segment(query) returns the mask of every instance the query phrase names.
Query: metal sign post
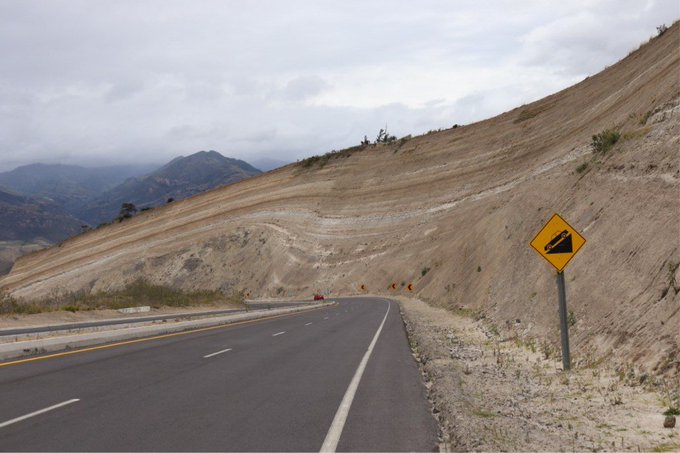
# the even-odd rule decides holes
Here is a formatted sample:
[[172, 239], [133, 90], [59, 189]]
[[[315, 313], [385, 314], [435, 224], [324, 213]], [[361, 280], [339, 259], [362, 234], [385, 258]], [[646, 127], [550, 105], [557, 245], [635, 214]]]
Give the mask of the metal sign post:
[[569, 345], [568, 322], [568, 314], [566, 302], [566, 290], [563, 270], [569, 262], [586, 242], [584, 238], [559, 215], [555, 213], [531, 242], [530, 246], [553, 266], [557, 271], [557, 278], [560, 324], [563, 370], [570, 370], [571, 366]]
[[571, 366], [570, 357], [567, 308], [566, 301], [566, 292], [564, 274], [563, 272], [557, 272], [557, 281], [559, 305], [562, 356], [563, 370], [570, 370]]

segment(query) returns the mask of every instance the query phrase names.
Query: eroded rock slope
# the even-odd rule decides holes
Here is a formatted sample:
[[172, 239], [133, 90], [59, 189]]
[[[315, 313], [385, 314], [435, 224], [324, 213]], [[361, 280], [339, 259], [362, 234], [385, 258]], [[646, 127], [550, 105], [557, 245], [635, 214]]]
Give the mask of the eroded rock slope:
[[[572, 323], [572, 347], [576, 360], [586, 364], [611, 359], [632, 361], [655, 372], [679, 371], [680, 308], [680, 28], [677, 24], [618, 63], [576, 85], [541, 100], [478, 123], [377, 146], [367, 146], [278, 170], [150, 211], [125, 222], [90, 231], [55, 247], [21, 258], [0, 285], [14, 296], [28, 299], [77, 290], [106, 291], [139, 278], [185, 288], [218, 288], [251, 293], [252, 297], [310, 296], [314, 290], [345, 294], [361, 292], [360, 284], [374, 294], [390, 294], [393, 282], [401, 293], [412, 282], [416, 296], [438, 306], [484, 314], [501, 333], [515, 331], [518, 319], [526, 336], [558, 342], [554, 272], [527, 244], [555, 211], [561, 214], [587, 238], [587, 244], [567, 269], [567, 290]], [[594, 153], [590, 146], [592, 135], [613, 127], [622, 137], [607, 153]]]

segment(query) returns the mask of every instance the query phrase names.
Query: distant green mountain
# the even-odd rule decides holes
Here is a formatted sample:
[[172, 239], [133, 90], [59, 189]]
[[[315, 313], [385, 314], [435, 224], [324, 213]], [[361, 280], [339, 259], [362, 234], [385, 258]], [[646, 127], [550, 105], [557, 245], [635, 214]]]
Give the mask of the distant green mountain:
[[158, 165], [124, 165], [90, 168], [72, 165], [48, 164], [32, 164], [19, 167], [11, 171], [0, 173], [0, 186], [29, 197], [50, 200], [67, 211], [73, 213], [79, 210], [93, 198], [110, 189], [122, 183], [128, 178], [142, 175], [157, 169]]
[[92, 225], [109, 222], [116, 218], [123, 203], [132, 203], [138, 208], [153, 207], [165, 204], [169, 198], [177, 200], [224, 185], [236, 182], [261, 173], [261, 171], [241, 160], [225, 157], [215, 151], [202, 151], [186, 157], [178, 157], [159, 169], [142, 177], [130, 178], [121, 184], [97, 196], [82, 209], [73, 211], [75, 215]]
[[0, 241], [28, 241], [45, 240], [49, 242], [58, 242], [81, 231], [81, 222], [69, 214], [61, 207], [46, 199], [34, 199], [0, 189], [0, 212], [2, 213], [0, 223]]

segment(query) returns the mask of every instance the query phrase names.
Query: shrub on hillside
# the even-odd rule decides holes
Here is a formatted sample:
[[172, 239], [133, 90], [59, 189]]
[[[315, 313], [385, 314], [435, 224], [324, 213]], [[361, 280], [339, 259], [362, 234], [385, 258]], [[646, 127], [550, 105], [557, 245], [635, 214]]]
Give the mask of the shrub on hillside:
[[383, 143], [390, 143], [396, 140], [396, 136], [392, 135], [388, 133], [387, 129], [380, 129], [380, 130], [377, 137], [375, 142], [376, 144]]
[[608, 129], [603, 131], [598, 134], [592, 136], [591, 147], [594, 152], [605, 153], [614, 146], [615, 143], [619, 140], [620, 136], [620, 132], [614, 129]]
[[319, 168], [322, 168], [332, 160], [337, 159], [344, 158], [348, 158], [355, 152], [363, 149], [363, 145], [360, 145], [352, 147], [339, 151], [334, 150], [323, 155], [315, 155], [299, 161], [299, 165], [304, 168], [309, 168], [318, 165]]
[[8, 295], [0, 293], [0, 314], [31, 314], [38, 313], [43, 310], [39, 307], [34, 304], [30, 303], [20, 303], [15, 299]]
[[131, 218], [138, 211], [136, 207], [133, 203], [122, 203], [120, 212], [116, 220], [117, 220], [121, 222], [125, 219]]

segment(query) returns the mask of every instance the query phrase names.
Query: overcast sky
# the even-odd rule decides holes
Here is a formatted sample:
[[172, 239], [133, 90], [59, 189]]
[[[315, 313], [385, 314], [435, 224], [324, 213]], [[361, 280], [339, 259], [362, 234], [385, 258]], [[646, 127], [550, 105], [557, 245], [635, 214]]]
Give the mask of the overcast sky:
[[269, 0], [172, 1], [168, 0], [0, 0], [0, 171], [33, 162], [94, 164], [165, 162], [176, 156], [210, 149], [251, 162], [263, 156], [288, 161], [358, 144], [365, 134], [372, 139], [386, 123], [391, 134], [401, 136], [484, 119], [564, 88], [613, 64], [656, 33], [656, 25], [670, 24], [680, 16], [679, 0], [523, 1]]

